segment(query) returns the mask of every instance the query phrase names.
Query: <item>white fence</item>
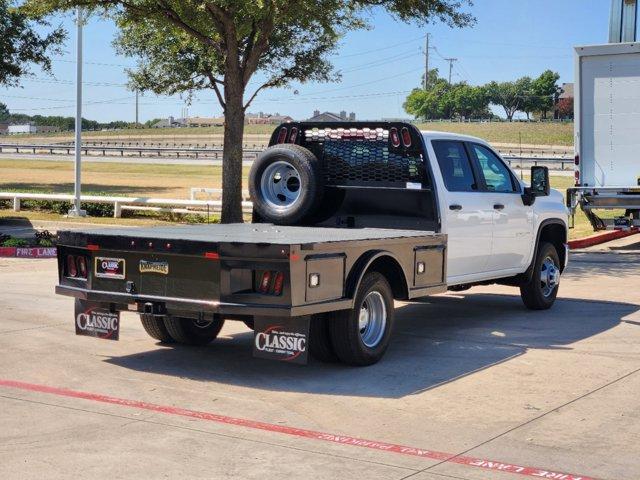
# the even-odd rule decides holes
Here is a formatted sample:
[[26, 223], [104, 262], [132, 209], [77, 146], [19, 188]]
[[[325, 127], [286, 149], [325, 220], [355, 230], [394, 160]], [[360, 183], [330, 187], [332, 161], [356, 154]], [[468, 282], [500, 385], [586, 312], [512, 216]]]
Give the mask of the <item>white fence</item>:
[[[222, 204], [221, 200], [170, 199], [160, 198], [82, 195], [81, 201], [87, 203], [100, 203], [113, 204], [114, 210], [114, 218], [120, 218], [123, 210], [130, 210], [163, 212], [206, 215], [220, 212]], [[7, 199], [13, 201], [13, 210], [17, 212], [21, 209], [21, 200], [45, 200], [73, 202], [75, 196], [68, 194], [48, 194], [30, 193], [0, 192], [0, 199]], [[244, 200], [242, 204], [243, 213], [252, 213], [252, 202]]]

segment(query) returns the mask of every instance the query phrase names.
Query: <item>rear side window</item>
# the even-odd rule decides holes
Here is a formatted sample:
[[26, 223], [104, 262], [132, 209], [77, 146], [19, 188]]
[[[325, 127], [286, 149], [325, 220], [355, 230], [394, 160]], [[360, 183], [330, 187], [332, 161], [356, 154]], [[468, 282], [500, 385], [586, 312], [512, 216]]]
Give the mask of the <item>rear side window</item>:
[[471, 144], [471, 150], [477, 159], [488, 191], [492, 192], [509, 193], [516, 191], [512, 176], [509, 170], [506, 166], [490, 149], [478, 144]]
[[463, 143], [458, 141], [435, 140], [432, 143], [436, 156], [447, 190], [453, 192], [477, 191], [477, 187], [470, 161]]

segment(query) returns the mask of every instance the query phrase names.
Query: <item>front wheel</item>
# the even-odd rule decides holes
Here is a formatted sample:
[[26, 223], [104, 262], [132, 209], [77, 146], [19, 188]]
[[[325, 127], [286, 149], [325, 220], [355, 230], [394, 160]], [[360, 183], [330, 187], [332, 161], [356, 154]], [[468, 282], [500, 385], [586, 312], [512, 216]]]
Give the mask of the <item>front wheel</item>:
[[530, 281], [520, 286], [521, 297], [526, 307], [533, 310], [542, 310], [549, 309], [554, 303], [558, 293], [561, 273], [559, 256], [555, 246], [550, 243], [545, 242], [540, 244], [535, 261], [532, 276]]
[[224, 323], [224, 319], [217, 316], [210, 320], [202, 320], [180, 317], [166, 316], [164, 322], [167, 330], [173, 339], [179, 343], [191, 345], [206, 345], [216, 339]]
[[363, 366], [375, 364], [382, 358], [389, 344], [394, 321], [394, 302], [392, 290], [386, 278], [378, 272], [369, 272], [363, 278], [355, 296], [354, 309], [341, 311], [334, 314], [335, 318], [329, 321], [329, 327], [331, 342], [338, 358], [343, 362], [350, 365]]

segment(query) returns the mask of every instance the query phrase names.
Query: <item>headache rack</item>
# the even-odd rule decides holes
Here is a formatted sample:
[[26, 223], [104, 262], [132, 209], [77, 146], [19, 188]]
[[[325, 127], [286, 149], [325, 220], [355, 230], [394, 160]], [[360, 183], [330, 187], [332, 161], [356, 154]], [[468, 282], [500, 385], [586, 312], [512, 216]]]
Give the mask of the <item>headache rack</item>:
[[294, 143], [311, 150], [323, 164], [325, 185], [331, 187], [360, 187], [428, 189], [432, 186], [424, 151], [424, 143], [421, 135], [417, 128], [410, 124], [397, 122], [305, 122], [283, 124], [276, 129], [271, 137], [270, 144]]
[[[325, 191], [322, 203], [314, 214], [301, 221], [301, 225], [311, 226], [351, 228], [388, 228], [439, 232], [441, 227], [439, 210], [433, 177], [422, 134], [414, 125], [402, 122], [294, 122], [282, 124], [276, 128], [271, 137], [270, 146], [288, 143], [299, 145], [311, 151], [322, 163]], [[254, 213], [254, 222], [261, 222], [260, 218]]]

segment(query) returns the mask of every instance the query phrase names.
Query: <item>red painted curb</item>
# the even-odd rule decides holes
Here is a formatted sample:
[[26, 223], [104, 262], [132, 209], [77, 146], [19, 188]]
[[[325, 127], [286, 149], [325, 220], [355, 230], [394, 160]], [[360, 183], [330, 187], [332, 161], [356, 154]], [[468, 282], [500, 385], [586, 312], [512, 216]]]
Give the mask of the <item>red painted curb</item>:
[[580, 239], [573, 240], [568, 242], [570, 249], [576, 249], [585, 248], [607, 242], [613, 240], [630, 236], [639, 233], [637, 227], [629, 230], [615, 230], [592, 236]]
[[21, 258], [55, 258], [57, 255], [57, 251], [56, 247], [0, 247], [0, 257]]
[[489, 470], [522, 475], [532, 477], [559, 480], [596, 480], [591, 477], [548, 470], [546, 469], [441, 452], [413, 447], [315, 431], [282, 425], [266, 423], [248, 419], [236, 418], [218, 414], [150, 403], [98, 394], [5, 379], [0, 379], [0, 387], [3, 387], [80, 399], [161, 413], [171, 415], [192, 418], [257, 430], [273, 432], [290, 436], [370, 449], [452, 463]]

